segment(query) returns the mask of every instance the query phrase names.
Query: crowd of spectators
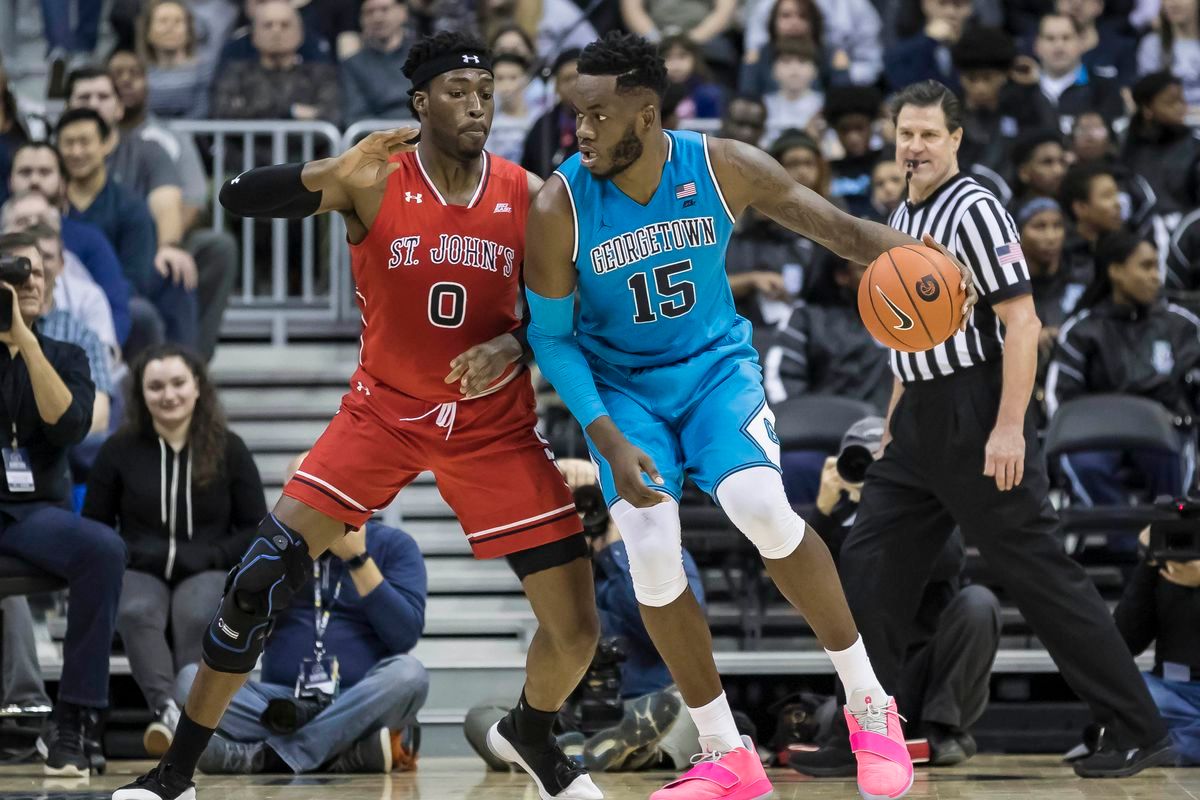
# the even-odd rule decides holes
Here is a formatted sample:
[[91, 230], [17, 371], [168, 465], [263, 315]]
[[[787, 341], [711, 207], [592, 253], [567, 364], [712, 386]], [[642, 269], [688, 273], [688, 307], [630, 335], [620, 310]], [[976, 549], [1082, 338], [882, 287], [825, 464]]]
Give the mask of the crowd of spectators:
[[[581, 46], [612, 29], [631, 30], [659, 43], [670, 81], [663, 112], [667, 125], [697, 128], [762, 147], [805, 187], [855, 215], [883, 221], [905, 200], [906, 176], [896, 162], [888, 96], [912, 82], [934, 78], [953, 88], [964, 101], [962, 168], [1003, 200], [1020, 231], [1042, 329], [1036, 402], [1044, 424], [1075, 397], [1119, 392], [1152, 400], [1167, 410], [1180, 436], [1179, 453], [1084, 451], [1062, 461], [1062, 489], [1076, 504], [1121, 505], [1192, 490], [1200, 386], [1200, 0], [457, 0], [118, 0], [108, 6], [116, 45], [99, 52], [100, 3], [80, 2], [73, 18], [64, 0], [43, 0], [50, 97], [20, 96], [0, 70], [0, 249], [32, 258], [36, 285], [19, 299], [28, 330], [17, 344], [31, 374], [52, 364], [61, 380], [50, 390], [34, 381], [19, 442], [34, 458], [34, 494], [8, 497], [2, 548], [45, 562], [71, 580], [70, 663], [93, 662], [117, 629], [157, 726], [146, 732], [150, 749], [165, 748], [198, 646], [198, 634], [249, 531], [264, 512], [261, 482], [244, 443], [225, 426], [207, 372], [240, 263], [241, 242], [213, 225], [211, 142], [173, 127], [176, 120], [323, 121], [339, 126], [410, 118], [409, 86], [400, 70], [415, 39], [440, 30], [470, 28], [486, 38], [494, 53], [496, 112], [488, 148], [544, 177], [576, 151], [571, 93]], [[754, 323], [768, 396], [775, 405], [805, 394], [832, 394], [864, 401], [884, 413], [892, 382], [885, 352], [861, 327], [854, 302], [864, 269], [750, 211], [738, 222], [726, 263], [738, 311]], [[379, 561], [380, 580], [359, 586], [350, 617], [371, 644], [345, 682], [363, 687], [326, 720], [347, 750], [371, 751], [380, 726], [398, 736], [425, 694], [424, 670], [406, 654], [420, 632], [424, 598], [401, 596], [415, 566], [404, 534], [370, 526], [353, 540]], [[303, 747], [323, 726], [282, 738], [259, 724], [265, 705], [289, 691], [306, 631], [271, 644], [264, 682], [244, 689], [208, 763], [214, 772], [305, 771], [331, 765], [340, 752]], [[50, 748], [59, 755], [77, 729], [81, 754], [96, 756], [92, 729], [105, 703], [106, 659], [64, 672]], [[823, 456], [785, 476], [794, 502], [815, 502], [823, 520], [833, 507]], [[20, 530], [52, 517], [55, 528], [91, 542], [63, 565]], [[339, 725], [401, 684], [406, 690], [366, 728]], [[413, 617], [402, 642], [371, 628], [374, 618], [401, 610]], [[87, 494], [82, 517], [60, 516], [71, 495], [60, 460]], [[942, 721], [944, 742], [960, 736], [979, 708]], [[960, 542], [942, 575], [957, 595], [962, 564]], [[54, 394], [63, 408], [48, 415], [38, 391]], [[311, 596], [298, 605], [298, 616], [312, 617]], [[1154, 573], [1141, 570], [1143, 595]]]

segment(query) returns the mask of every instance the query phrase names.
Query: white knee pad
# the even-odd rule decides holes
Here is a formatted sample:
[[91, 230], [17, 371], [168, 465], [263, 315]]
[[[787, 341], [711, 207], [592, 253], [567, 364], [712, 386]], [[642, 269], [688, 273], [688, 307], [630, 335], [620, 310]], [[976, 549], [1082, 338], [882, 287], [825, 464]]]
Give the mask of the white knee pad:
[[640, 604], [653, 607], [666, 606], [681, 596], [688, 587], [682, 559], [681, 532], [678, 505], [672, 500], [647, 508], [638, 508], [621, 499], [612, 507], [612, 517], [626, 546], [635, 594]]
[[804, 520], [793, 511], [787, 499], [780, 474], [769, 467], [753, 467], [732, 474], [723, 480], [716, 489], [717, 500], [733, 524], [756, 546], [764, 559], [779, 559], [788, 556], [801, 544], [806, 528]]

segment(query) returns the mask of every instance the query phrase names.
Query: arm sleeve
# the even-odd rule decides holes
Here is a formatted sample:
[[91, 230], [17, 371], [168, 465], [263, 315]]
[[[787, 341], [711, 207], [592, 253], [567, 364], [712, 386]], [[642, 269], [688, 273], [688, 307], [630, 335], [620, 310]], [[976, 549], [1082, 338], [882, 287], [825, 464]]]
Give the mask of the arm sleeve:
[[219, 199], [221, 205], [234, 214], [245, 217], [297, 219], [309, 216], [319, 209], [323, 192], [309, 190], [303, 185], [302, 174], [304, 164], [294, 163], [260, 167], [249, 170], [227, 181], [220, 190]]
[[1086, 370], [1088, 350], [1086, 328], [1081, 329], [1079, 324], [1087, 317], [1086, 312], [1069, 320], [1060, 331], [1059, 338], [1047, 372], [1045, 395], [1048, 416], [1053, 416], [1061, 404], [1084, 394], [1087, 390]]
[[996, 197], [984, 194], [964, 212], [956, 231], [954, 240], [947, 245], [971, 269], [980, 298], [992, 305], [1032, 292], [1032, 286], [1014, 221]]
[[385, 580], [364, 598], [362, 608], [374, 630], [392, 654], [405, 654], [415, 646], [423, 631], [427, 590], [427, 575], [423, 559], [415, 541], [402, 531], [387, 529], [386, 546], [372, 555]]
[[239, 561], [254, 536], [259, 524], [267, 514], [263, 485], [256, 465], [251, 454], [242, 439], [230, 431], [228, 437], [226, 466], [230, 475], [230, 532], [218, 545], [216, 569], [227, 570]]
[[[47, 358], [72, 395], [72, 402], [55, 424], [44, 426], [47, 439], [58, 446], [67, 447], [77, 444], [85, 438], [91, 425], [95, 394], [95, 390], [86, 356], [79, 346], [66, 343], [57, 343], [52, 356], [47, 352]], [[46, 340], [41, 340], [44, 348]]]
[[121, 477], [115, 462], [115, 451], [121, 440], [117, 438], [109, 438], [100, 449], [88, 475], [86, 496], [82, 510], [82, 516], [102, 523], [116, 529], [122, 489]]
[[1114, 620], [1120, 633], [1130, 650], [1135, 656], [1146, 650], [1156, 639], [1158, 632], [1155, 591], [1158, 578], [1157, 569], [1144, 559], [1136, 568], [1114, 612]]
[[567, 407], [585, 430], [593, 421], [608, 414], [599, 395], [591, 370], [577, 342], [574, 331], [574, 295], [561, 298], [545, 298], [526, 287], [526, 295], [531, 317], [528, 333], [528, 340], [541, 372], [553, 386]]

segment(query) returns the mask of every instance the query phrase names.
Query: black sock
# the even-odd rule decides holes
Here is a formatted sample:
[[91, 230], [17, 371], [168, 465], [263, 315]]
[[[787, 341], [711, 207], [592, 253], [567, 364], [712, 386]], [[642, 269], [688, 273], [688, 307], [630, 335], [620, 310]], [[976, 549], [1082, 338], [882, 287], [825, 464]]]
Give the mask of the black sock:
[[194, 776], [198, 761], [216, 730], [204, 727], [190, 719], [185, 709], [181, 709], [179, 722], [171, 744], [162, 761], [163, 765], [175, 773], [190, 779]]
[[550, 741], [552, 737], [552, 730], [558, 711], [544, 711], [533, 708], [528, 702], [523, 691], [518, 703], [513, 712], [513, 718], [516, 735], [521, 742], [528, 744], [538, 744]]

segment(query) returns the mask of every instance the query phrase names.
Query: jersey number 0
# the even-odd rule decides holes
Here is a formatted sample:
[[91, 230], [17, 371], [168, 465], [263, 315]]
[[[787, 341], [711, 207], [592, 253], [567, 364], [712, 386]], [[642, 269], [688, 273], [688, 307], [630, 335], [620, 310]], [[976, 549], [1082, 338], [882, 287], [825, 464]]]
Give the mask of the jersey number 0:
[[[687, 280], [675, 280], [676, 276], [688, 272], [692, 269], [692, 261], [686, 260], [656, 267], [652, 270], [656, 293], [661, 298], [657, 304], [657, 313], [668, 318], [676, 318], [688, 313], [696, 303], [695, 283]], [[647, 273], [636, 273], [629, 278], [627, 283], [633, 294], [635, 307], [634, 323], [654, 323], [658, 318], [653, 306]]]

